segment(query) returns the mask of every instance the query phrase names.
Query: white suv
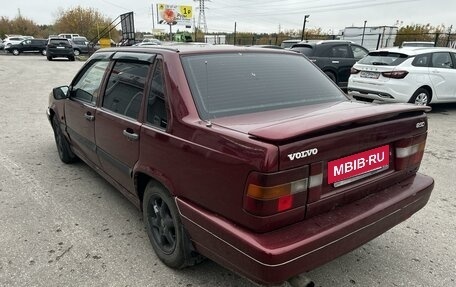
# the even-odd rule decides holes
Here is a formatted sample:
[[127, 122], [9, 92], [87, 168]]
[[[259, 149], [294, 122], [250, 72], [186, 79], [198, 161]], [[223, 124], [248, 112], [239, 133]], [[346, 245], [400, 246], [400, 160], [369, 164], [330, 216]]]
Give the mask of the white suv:
[[348, 85], [348, 94], [355, 99], [364, 101], [407, 102], [419, 105], [427, 105], [434, 103], [456, 102], [456, 50], [449, 48], [408, 48], [392, 48], [379, 50], [371, 52], [352, 67]]

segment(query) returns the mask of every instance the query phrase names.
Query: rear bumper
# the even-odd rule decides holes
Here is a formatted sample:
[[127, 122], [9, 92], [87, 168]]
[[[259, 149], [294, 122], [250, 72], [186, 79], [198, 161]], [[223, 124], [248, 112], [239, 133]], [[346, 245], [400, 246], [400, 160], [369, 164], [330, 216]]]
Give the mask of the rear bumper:
[[200, 208], [193, 204], [177, 198], [176, 202], [182, 217], [182, 222], [189, 233], [197, 250], [202, 254], [226, 267], [235, 271], [254, 281], [265, 284], [273, 284], [282, 282], [296, 275], [313, 269], [356, 248], [373, 239], [409, 217], [424, 206], [428, 201], [434, 185], [433, 179], [424, 175], [417, 175], [386, 189], [360, 200], [336, 209], [332, 211], [280, 229], [262, 234], [254, 233], [238, 226], [227, 220]]

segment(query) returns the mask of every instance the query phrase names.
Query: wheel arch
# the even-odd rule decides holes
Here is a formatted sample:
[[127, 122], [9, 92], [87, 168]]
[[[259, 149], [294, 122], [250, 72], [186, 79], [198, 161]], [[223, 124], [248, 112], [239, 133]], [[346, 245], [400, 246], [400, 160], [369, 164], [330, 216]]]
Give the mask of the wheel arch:
[[428, 91], [429, 92], [430, 100], [429, 98], [429, 103], [432, 101], [433, 97], [433, 92], [432, 88], [428, 85], [423, 85], [419, 87], [418, 87], [415, 91], [413, 95], [412, 95], [410, 99], [411, 99], [416, 92], [420, 89], [424, 89]]
[[147, 184], [151, 181], [158, 185], [162, 188], [168, 191], [173, 198], [175, 196], [168, 184], [164, 184], [163, 181], [165, 181], [149, 174], [143, 171], [137, 171], [134, 175], [135, 186], [137, 195], [139, 200], [139, 205], [142, 212], [142, 205], [145, 191]]

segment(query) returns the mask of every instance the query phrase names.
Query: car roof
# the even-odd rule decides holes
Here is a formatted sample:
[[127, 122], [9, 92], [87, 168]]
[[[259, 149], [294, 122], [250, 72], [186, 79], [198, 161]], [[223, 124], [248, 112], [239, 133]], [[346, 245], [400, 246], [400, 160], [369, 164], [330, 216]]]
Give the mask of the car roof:
[[385, 51], [386, 52], [399, 53], [411, 56], [422, 54], [437, 52], [455, 52], [456, 54], [456, 49], [445, 47], [393, 47], [389, 48], [385, 48], [374, 51], [369, 52], [372, 53]]
[[131, 52], [158, 53], [156, 52], [173, 52], [178, 53], [182, 55], [189, 54], [202, 54], [215, 53], [238, 52], [247, 52], [270, 53], [283, 53], [293, 55], [299, 55], [295, 52], [282, 49], [268, 49], [257, 47], [236, 46], [230, 45], [210, 45], [203, 43], [197, 43], [187, 44], [181, 43], [167, 46], [163, 45], [142, 46], [128, 47], [118, 47], [106, 48], [98, 51], [107, 51], [116, 52], [120, 51]]

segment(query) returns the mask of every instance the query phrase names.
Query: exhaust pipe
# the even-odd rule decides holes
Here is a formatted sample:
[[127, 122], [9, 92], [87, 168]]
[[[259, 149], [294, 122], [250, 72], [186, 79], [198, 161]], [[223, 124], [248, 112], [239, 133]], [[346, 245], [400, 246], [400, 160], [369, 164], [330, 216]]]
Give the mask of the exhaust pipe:
[[301, 274], [291, 278], [287, 281], [291, 287], [315, 287], [315, 285], [313, 281], [310, 278], [303, 274]]

